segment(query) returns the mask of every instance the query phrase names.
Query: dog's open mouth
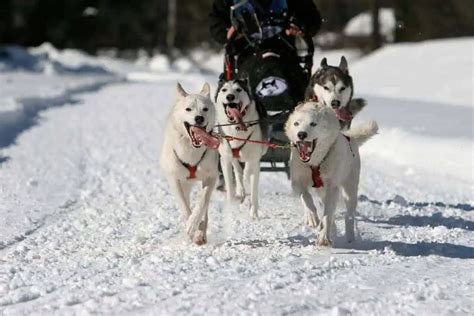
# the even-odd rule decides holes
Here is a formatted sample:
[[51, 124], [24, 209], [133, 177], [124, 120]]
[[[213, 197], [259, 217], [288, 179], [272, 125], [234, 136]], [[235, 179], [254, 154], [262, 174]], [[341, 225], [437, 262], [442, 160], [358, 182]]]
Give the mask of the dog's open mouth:
[[204, 145], [212, 149], [217, 149], [219, 146], [219, 140], [215, 137], [211, 135], [207, 132], [206, 127], [208, 126], [202, 126], [204, 127], [190, 125], [189, 123], [185, 122], [184, 124], [192, 143], [193, 147], [199, 148]]
[[243, 119], [245, 116], [247, 112], [248, 106], [243, 106], [241, 102], [239, 103], [230, 103], [224, 104], [225, 112], [227, 116], [230, 123], [235, 123], [240, 130], [246, 130], [246, 127], [243, 121]]
[[296, 142], [296, 148], [298, 151], [300, 158], [301, 161], [305, 162], [305, 163], [310, 161], [311, 160], [311, 156], [316, 147], [317, 141], [316, 139], [312, 141], [302, 141]]
[[351, 112], [345, 107], [340, 107], [338, 108], [334, 108], [334, 110], [337, 116], [340, 121], [348, 122], [352, 120], [353, 118], [353, 116]]

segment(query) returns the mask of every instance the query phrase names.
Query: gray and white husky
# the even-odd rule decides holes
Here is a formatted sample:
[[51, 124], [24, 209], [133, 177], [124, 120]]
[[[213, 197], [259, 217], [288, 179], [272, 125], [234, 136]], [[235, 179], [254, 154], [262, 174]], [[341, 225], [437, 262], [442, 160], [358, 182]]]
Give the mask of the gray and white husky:
[[[171, 188], [177, 200], [179, 208], [186, 221], [187, 234], [196, 244], [201, 245], [207, 243], [208, 209], [211, 195], [218, 177], [218, 154], [216, 150], [220, 142], [210, 134], [215, 124], [215, 108], [210, 97], [210, 86], [206, 83], [199, 94], [188, 94], [179, 83], [177, 89], [177, 101], [170, 114], [166, 125], [160, 162], [161, 168], [165, 171]], [[201, 196], [195, 208], [191, 210], [190, 192], [195, 182], [202, 182]]]
[[[258, 217], [258, 191], [260, 172], [260, 159], [266, 153], [267, 148], [261, 145], [248, 143], [248, 140], [261, 141], [265, 138], [259, 121], [260, 117], [254, 100], [253, 100], [249, 89], [247, 80], [233, 80], [229, 81], [221, 81], [218, 88], [215, 99], [217, 111], [217, 121], [220, 126], [218, 131], [225, 135], [239, 138], [240, 140], [222, 140], [219, 150], [227, 197], [228, 202], [237, 198], [243, 201], [245, 197], [245, 184], [249, 179], [250, 185], [250, 215], [253, 219]], [[244, 170], [242, 170], [241, 162], [245, 164]], [[248, 125], [247, 122], [253, 122]]]
[[366, 100], [358, 98], [353, 100], [354, 88], [353, 80], [349, 73], [348, 63], [345, 57], [342, 56], [339, 66], [332, 66], [328, 65], [326, 57], [322, 60], [320, 66], [310, 80], [306, 93], [306, 100], [316, 100], [325, 105], [334, 109], [341, 123], [342, 128], [347, 129], [350, 125], [352, 118], [364, 108], [366, 104]]
[[[328, 107], [316, 102], [307, 102], [295, 108], [287, 122], [285, 128], [288, 137], [293, 146], [290, 161], [290, 171], [292, 186], [301, 199], [305, 213], [305, 223], [313, 227], [319, 227], [317, 245], [322, 246], [327, 246], [331, 245], [330, 233], [334, 220], [335, 209], [341, 192], [348, 210], [345, 215], [346, 237], [349, 242], [353, 241], [355, 236], [354, 227], [354, 219], [357, 202], [360, 168], [360, 162], [359, 147], [371, 137], [377, 133], [378, 127], [373, 120], [359, 127], [353, 128], [345, 133], [341, 133], [339, 120], [334, 111]], [[316, 188], [324, 205], [320, 222], [316, 207], [310, 192], [311, 187]]]

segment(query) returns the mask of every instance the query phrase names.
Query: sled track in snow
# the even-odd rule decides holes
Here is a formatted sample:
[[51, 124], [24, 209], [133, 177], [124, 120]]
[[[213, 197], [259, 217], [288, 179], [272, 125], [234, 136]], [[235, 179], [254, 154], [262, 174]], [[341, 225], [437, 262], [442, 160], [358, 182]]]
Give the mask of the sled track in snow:
[[[0, 113], [0, 149], [10, 146], [15, 142], [18, 135], [34, 126], [38, 124], [39, 114], [46, 109], [68, 105], [76, 105], [81, 102], [75, 96], [86, 93], [91, 93], [96, 92], [108, 85], [123, 82], [126, 80], [115, 77], [109, 77], [94, 83], [86, 84], [71, 89], [67, 89], [59, 95], [51, 97], [31, 97], [16, 99], [17, 107], [12, 111], [4, 112]], [[0, 156], [0, 164], [4, 162], [8, 161], [9, 157]]]

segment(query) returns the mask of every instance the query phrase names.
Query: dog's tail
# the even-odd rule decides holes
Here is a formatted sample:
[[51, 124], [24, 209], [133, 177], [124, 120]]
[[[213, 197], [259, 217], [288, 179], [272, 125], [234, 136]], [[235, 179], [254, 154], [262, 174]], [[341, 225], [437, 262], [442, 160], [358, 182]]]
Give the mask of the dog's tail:
[[351, 100], [347, 107], [352, 114], [354, 116], [358, 114], [367, 104], [367, 102], [365, 99], [359, 98], [355, 98]]
[[359, 126], [352, 128], [343, 134], [345, 135], [349, 137], [350, 137], [350, 139], [355, 141], [360, 146], [362, 145], [372, 137], [378, 133], [378, 124], [374, 121], [369, 121]]

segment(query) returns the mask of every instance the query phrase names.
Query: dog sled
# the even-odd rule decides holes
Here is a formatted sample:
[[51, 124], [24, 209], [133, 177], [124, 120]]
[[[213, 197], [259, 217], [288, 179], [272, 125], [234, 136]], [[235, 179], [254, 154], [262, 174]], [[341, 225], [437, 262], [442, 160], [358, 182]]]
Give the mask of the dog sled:
[[[253, 6], [247, 1], [240, 1], [231, 8], [231, 20], [234, 27], [244, 37], [251, 50], [252, 54], [236, 53], [236, 36], [230, 39], [225, 48], [224, 73], [224, 79], [229, 80], [245, 77], [248, 81], [250, 90], [259, 110], [262, 130], [267, 131], [266, 136], [269, 147], [267, 152], [261, 159], [261, 172], [285, 172], [289, 178], [290, 147], [288, 139], [285, 134], [284, 125], [292, 109], [300, 102], [304, 100], [305, 91], [310, 79], [313, 63], [314, 45], [311, 37], [297, 36], [294, 45], [285, 40], [281, 35], [293, 21], [286, 14], [286, 1], [274, 1], [275, 6], [272, 11], [273, 15], [270, 23], [259, 20]], [[268, 45], [268, 40], [272, 40], [272, 44]], [[297, 65], [292, 68], [288, 65]]]

